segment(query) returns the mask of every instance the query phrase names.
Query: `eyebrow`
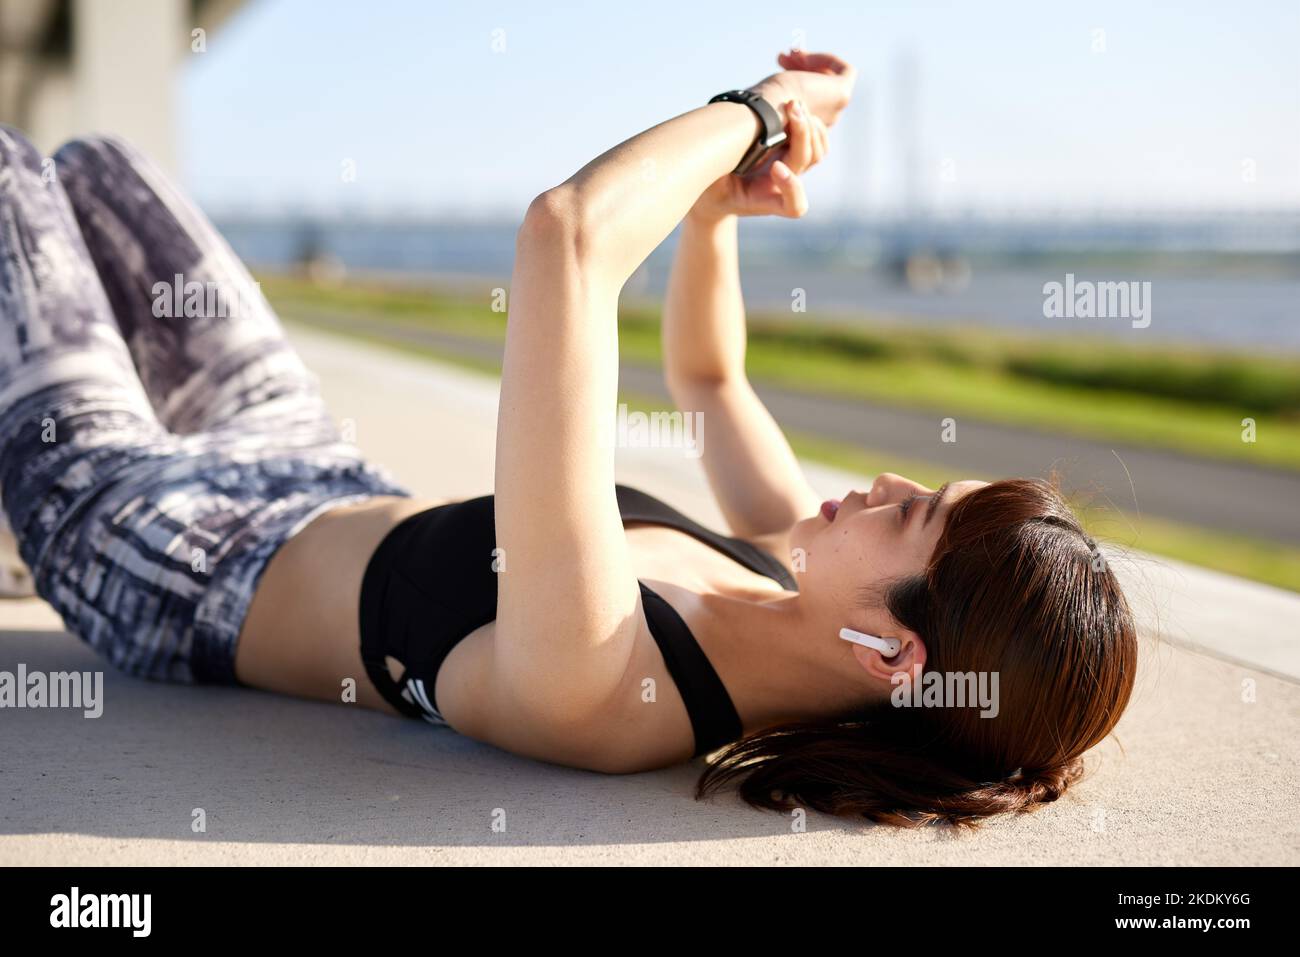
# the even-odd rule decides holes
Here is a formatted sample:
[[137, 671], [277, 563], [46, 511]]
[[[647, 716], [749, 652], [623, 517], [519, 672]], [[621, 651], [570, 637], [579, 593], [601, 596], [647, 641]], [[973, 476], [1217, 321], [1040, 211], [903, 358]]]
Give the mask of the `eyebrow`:
[[949, 488], [950, 483], [946, 481], [931, 498], [930, 502], [927, 508], [925, 521], [922, 526], [928, 525], [935, 512]]

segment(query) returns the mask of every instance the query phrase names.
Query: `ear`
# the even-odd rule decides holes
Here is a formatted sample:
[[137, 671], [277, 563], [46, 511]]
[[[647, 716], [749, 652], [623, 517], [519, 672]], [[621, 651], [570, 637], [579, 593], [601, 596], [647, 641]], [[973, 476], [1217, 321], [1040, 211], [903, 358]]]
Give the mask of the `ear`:
[[886, 685], [891, 685], [894, 675], [901, 672], [906, 676], [905, 681], [910, 684], [913, 675], [922, 673], [927, 657], [925, 645], [920, 635], [907, 629], [895, 628], [880, 636], [898, 640], [901, 646], [898, 654], [891, 658], [885, 658], [881, 652], [855, 644], [851, 645], [853, 656], [867, 674]]

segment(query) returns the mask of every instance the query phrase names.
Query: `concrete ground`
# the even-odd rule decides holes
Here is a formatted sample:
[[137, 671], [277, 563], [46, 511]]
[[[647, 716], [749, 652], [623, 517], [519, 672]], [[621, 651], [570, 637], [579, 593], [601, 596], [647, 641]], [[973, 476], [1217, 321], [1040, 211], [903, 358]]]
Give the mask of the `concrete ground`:
[[[697, 803], [691, 796], [699, 764], [626, 777], [602, 776], [519, 759], [443, 730], [362, 711], [239, 689], [169, 686], [105, 672], [105, 713], [93, 721], [63, 710], [0, 710], [0, 864], [594, 864], [1300, 864], [1296, 743], [1300, 738], [1300, 596], [1139, 555], [1121, 564], [1145, 631], [1139, 689], [1114, 738], [1093, 751], [1090, 776], [1054, 806], [961, 835], [944, 828], [907, 831], [811, 815], [802, 833], [783, 815], [749, 809], [730, 796]], [[452, 497], [478, 495], [491, 488], [496, 385], [492, 379], [314, 333], [294, 332], [299, 348], [322, 377], [334, 414], [355, 426], [358, 444], [419, 493]], [[94, 670], [102, 665], [40, 601], [0, 604], [0, 670]], [[722, 526], [696, 461], [669, 450], [621, 450], [619, 478], [654, 492], [704, 522]], [[828, 496], [863, 483], [863, 479], [810, 466], [813, 483]], [[200, 808], [207, 830], [191, 827]]]

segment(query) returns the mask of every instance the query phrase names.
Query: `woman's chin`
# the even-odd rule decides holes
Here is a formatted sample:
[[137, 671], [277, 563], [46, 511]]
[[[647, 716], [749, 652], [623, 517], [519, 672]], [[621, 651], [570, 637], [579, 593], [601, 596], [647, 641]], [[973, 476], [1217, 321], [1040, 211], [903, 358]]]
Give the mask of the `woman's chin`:
[[801, 549], [806, 552], [818, 534], [829, 527], [829, 522], [819, 513], [797, 522], [792, 529], [789, 538], [791, 550]]

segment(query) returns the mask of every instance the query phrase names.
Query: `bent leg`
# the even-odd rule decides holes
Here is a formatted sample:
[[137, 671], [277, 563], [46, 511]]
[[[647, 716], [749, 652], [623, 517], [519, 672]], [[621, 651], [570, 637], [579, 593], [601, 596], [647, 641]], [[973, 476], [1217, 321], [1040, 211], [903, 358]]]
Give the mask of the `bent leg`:
[[341, 442], [294, 449], [292, 437], [254, 449], [215, 433], [174, 436], [157, 420], [138, 378], [60, 184], [45, 177], [40, 155], [16, 132], [0, 126], [0, 497], [40, 595], [60, 613], [66, 626], [125, 672], [146, 678], [233, 684], [237, 638], [262, 572], [273, 553], [316, 515], [336, 506], [371, 497], [404, 493]]
[[106, 460], [117, 455], [122, 440], [164, 434], [142, 389], [66, 199], [57, 182], [44, 175], [41, 155], [16, 131], [0, 125], [0, 494], [13, 528], [23, 541], [23, 557], [34, 570], [39, 550], [84, 493], [86, 472], [99, 470]]
[[[151, 473], [161, 459], [175, 452], [175, 442], [153, 415], [60, 185], [46, 174], [41, 155], [14, 130], [0, 126], [0, 499], [38, 593], [59, 611], [68, 627], [129, 671], [154, 672], [155, 663], [122, 640], [122, 620], [134, 621], [147, 633], [150, 612], [123, 604], [132, 600], [111, 568], [131, 568], [131, 542], [116, 538], [114, 526], [100, 511], [108, 491], [126, 475]], [[202, 590], [196, 581], [187, 594], [192, 598]]]
[[109, 136], [71, 140], [55, 154], [55, 165], [146, 390], [161, 422], [174, 433], [217, 432], [291, 439], [299, 447], [337, 439], [337, 431], [323, 404], [317, 382], [285, 338], [281, 325], [250, 274], [209, 221], [153, 163], [127, 143]]

